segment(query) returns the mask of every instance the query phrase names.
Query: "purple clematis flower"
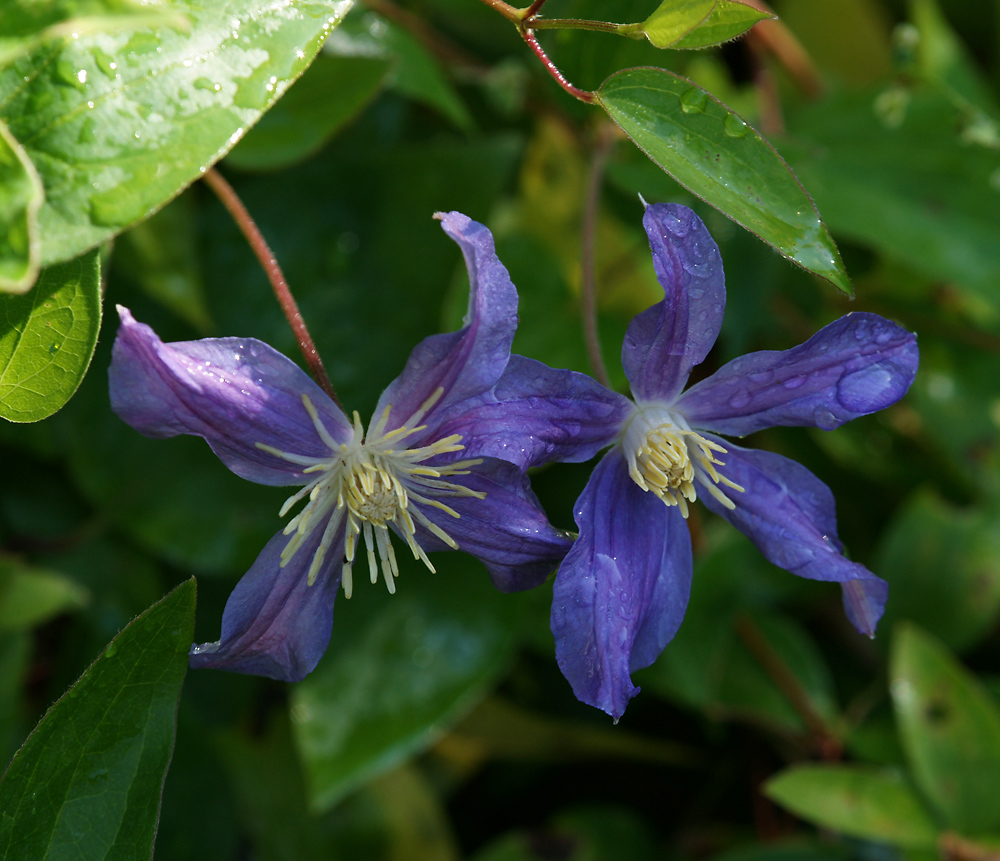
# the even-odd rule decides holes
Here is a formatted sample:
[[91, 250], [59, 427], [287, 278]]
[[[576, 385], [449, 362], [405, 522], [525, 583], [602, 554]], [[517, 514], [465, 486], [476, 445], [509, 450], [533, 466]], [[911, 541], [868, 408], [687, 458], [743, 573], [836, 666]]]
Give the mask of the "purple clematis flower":
[[392, 593], [398, 568], [390, 530], [433, 572], [427, 552], [459, 547], [484, 562], [495, 585], [504, 592], [530, 588], [543, 581], [569, 549], [570, 539], [549, 524], [520, 469], [490, 455], [495, 445], [492, 427], [479, 428], [467, 408], [496, 400], [490, 395], [507, 366], [517, 321], [517, 293], [497, 255], [487, 228], [455, 212], [436, 216], [462, 250], [469, 271], [470, 299], [465, 325], [460, 331], [428, 337], [414, 349], [401, 375], [384, 391], [366, 430], [355, 412], [352, 422], [298, 366], [261, 341], [231, 338], [165, 343], [123, 308], [109, 373], [112, 409], [128, 423], [151, 438], [188, 434], [202, 436], [227, 467], [247, 480], [270, 485], [302, 485], [282, 506], [281, 515], [304, 503], [282, 531], [271, 539], [226, 602], [220, 641], [192, 647], [191, 666], [214, 667], [296, 682], [315, 668], [329, 641], [338, 584], [350, 598], [358, 546], [364, 543], [372, 583], [381, 575]]
[[647, 206], [643, 220], [665, 299], [632, 319], [623, 345], [622, 361], [635, 401], [609, 391], [584, 375], [552, 370], [529, 359], [514, 357], [493, 395], [503, 409], [481, 406], [480, 428], [493, 422], [496, 441], [491, 452], [526, 468], [549, 460], [584, 461], [608, 444], [614, 444], [595, 469], [575, 508], [579, 537], [559, 567], [555, 582], [551, 620], [558, 663], [578, 698], [619, 718], [636, 689], [629, 674], [652, 663], [679, 629], [688, 602], [692, 573], [692, 549], [685, 519], [696, 497], [747, 535], [770, 562], [804, 577], [841, 583], [847, 616], [859, 631], [872, 636], [887, 597], [887, 584], [861, 565], [846, 558], [837, 535], [834, 500], [828, 488], [804, 467], [780, 455], [738, 447], [716, 434], [742, 436], [770, 426], [812, 426], [827, 430], [895, 403], [911, 386], [919, 361], [915, 335], [872, 313], [852, 313], [826, 326], [804, 344], [789, 350], [757, 352], [736, 359], [684, 392], [691, 370], [704, 360], [719, 334], [725, 303], [724, 275], [719, 250], [698, 216], [679, 204]]

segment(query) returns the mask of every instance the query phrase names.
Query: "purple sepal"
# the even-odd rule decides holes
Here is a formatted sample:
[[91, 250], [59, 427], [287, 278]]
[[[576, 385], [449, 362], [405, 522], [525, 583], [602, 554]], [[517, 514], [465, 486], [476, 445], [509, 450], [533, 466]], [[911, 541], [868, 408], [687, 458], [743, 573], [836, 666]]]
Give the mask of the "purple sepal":
[[[426, 517], [439, 526], [457, 542], [459, 549], [476, 557], [484, 563], [496, 588], [503, 592], [514, 592], [533, 588], [543, 582], [555, 569], [573, 543], [566, 533], [552, 527], [533, 492], [527, 478], [514, 464], [486, 457], [481, 464], [470, 468], [470, 474], [461, 477], [461, 485], [487, 495], [482, 499], [466, 496], [450, 497], [442, 500], [460, 515], [456, 518], [433, 507], [415, 503]], [[417, 535], [418, 543], [427, 551], [447, 549], [446, 545], [421, 526]]]
[[111, 407], [117, 415], [141, 433], [157, 439], [186, 433], [203, 437], [226, 466], [243, 478], [260, 484], [285, 485], [306, 483], [300, 468], [256, 447], [259, 442], [287, 452], [313, 457], [329, 456], [303, 404], [302, 395], [308, 395], [334, 440], [349, 441], [353, 432], [350, 423], [332, 401], [298, 366], [266, 344], [254, 339], [222, 338], [164, 344], [149, 326], [136, 322], [129, 311], [119, 305], [121, 324], [114, 344], [109, 376]]
[[461, 434], [466, 448], [461, 457], [495, 457], [515, 464], [523, 469], [552, 461], [579, 462], [587, 460], [614, 440], [633, 406], [628, 399], [605, 388], [584, 374], [566, 370], [555, 370], [535, 360], [514, 355], [495, 389], [483, 395], [475, 405], [465, 403], [461, 412], [439, 426], [436, 435]]
[[842, 552], [843, 546], [837, 535], [834, 497], [829, 488], [807, 469], [794, 461], [773, 453], [742, 448], [720, 438], [706, 436], [726, 448], [727, 452], [716, 456], [726, 464], [718, 469], [721, 474], [744, 488], [743, 492], [721, 487], [735, 505], [735, 510], [727, 509], [702, 486], [697, 494], [710, 510], [723, 517], [751, 539], [768, 561], [797, 575], [810, 579], [839, 582], [845, 586], [845, 604], [850, 620], [860, 632], [872, 636], [884, 609], [888, 585], [863, 566], [846, 558]]
[[578, 501], [576, 515], [580, 535], [560, 567], [554, 582], [551, 627], [555, 639], [557, 662], [579, 700], [607, 712], [617, 720], [639, 689], [632, 684], [630, 673], [652, 663], [675, 634], [683, 618], [690, 592], [692, 565], [691, 544], [687, 526], [678, 509], [665, 506], [654, 494], [641, 490], [631, 478], [621, 453], [615, 448], [598, 464]]
[[673, 204], [656, 204], [646, 208], [643, 221], [651, 247], [656, 275], [665, 292], [664, 300], [636, 316], [629, 325], [622, 349], [622, 363], [636, 400], [672, 402], [686, 382], [693, 367], [702, 362], [715, 342], [721, 327], [725, 304], [725, 282], [721, 257], [717, 246], [698, 216], [686, 207]]
[[377, 420], [386, 408], [390, 408], [389, 428], [403, 425], [440, 387], [444, 393], [432, 408], [433, 417], [423, 420], [429, 427], [425, 433], [408, 436], [408, 444], [413, 447], [435, 430], [438, 422], [444, 420], [450, 408], [470, 397], [476, 397], [491, 388], [501, 376], [510, 356], [510, 348], [517, 325], [517, 294], [506, 269], [496, 256], [492, 234], [486, 227], [457, 212], [438, 214], [445, 232], [460, 245], [467, 265], [470, 285], [469, 303], [464, 327], [456, 332], [429, 336], [414, 348], [402, 373], [382, 393], [374, 414]]
[[331, 548], [313, 586], [308, 586], [307, 573], [323, 530], [316, 529], [312, 537], [302, 545], [284, 568], [280, 568], [280, 554], [290, 538], [279, 533], [270, 540], [251, 567], [238, 583], [227, 601], [223, 615], [221, 641], [193, 646], [189, 660], [191, 668], [213, 668], [268, 677], [289, 682], [300, 681], [313, 670], [325, 651], [331, 635], [334, 601], [339, 584], [344, 541], [342, 532]]
[[772, 426], [814, 426], [829, 431], [850, 420], [890, 406], [904, 395], [915, 378], [919, 359], [916, 336], [880, 316], [869, 313], [851, 313], [826, 326], [806, 342], [789, 350], [751, 353], [735, 359], [684, 393], [676, 404], [691, 426], [739, 437]]

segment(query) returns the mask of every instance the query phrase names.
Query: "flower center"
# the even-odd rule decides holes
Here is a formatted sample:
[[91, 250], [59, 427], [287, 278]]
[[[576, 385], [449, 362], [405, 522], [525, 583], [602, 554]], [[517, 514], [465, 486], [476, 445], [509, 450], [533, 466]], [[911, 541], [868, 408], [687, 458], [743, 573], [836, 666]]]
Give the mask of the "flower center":
[[385, 432], [391, 406], [387, 407], [365, 436], [358, 414], [354, 412], [354, 433], [351, 442], [337, 443], [327, 431], [309, 397], [302, 395], [303, 404], [320, 438], [330, 450], [330, 457], [318, 458], [289, 453], [258, 442], [257, 447], [287, 461], [306, 467], [301, 472], [316, 475], [282, 505], [281, 516], [306, 497], [309, 501], [288, 523], [283, 532], [291, 537], [281, 554], [281, 566], [285, 566], [316, 529], [323, 526], [323, 533], [308, 570], [308, 585], [313, 585], [328, 551], [344, 529], [343, 587], [347, 599], [353, 592], [353, 566], [360, 535], [364, 538], [371, 582], [377, 582], [380, 568], [389, 592], [394, 594], [398, 565], [389, 533], [390, 525], [406, 542], [414, 557], [421, 560], [432, 573], [436, 570], [415, 538], [418, 524], [455, 550], [458, 543], [420, 509], [428, 505], [458, 519], [459, 514], [439, 498], [466, 496], [485, 498], [485, 494], [447, 480], [453, 476], [467, 475], [470, 467], [482, 462], [479, 458], [432, 467], [423, 464], [434, 457], [463, 450], [461, 435], [455, 434], [417, 448], [406, 448], [404, 440], [427, 427], [418, 423], [444, 392], [439, 387], [401, 427]]
[[697, 499], [696, 480], [727, 508], [732, 509], [736, 506], [717, 485], [721, 484], [742, 493], [744, 489], [719, 473], [717, 468], [726, 465], [714, 455], [727, 453], [725, 448], [691, 430], [683, 417], [662, 406], [639, 407], [625, 428], [622, 444], [631, 477], [641, 489], [655, 493], [667, 506], [679, 506], [683, 517], [688, 518], [688, 503]]

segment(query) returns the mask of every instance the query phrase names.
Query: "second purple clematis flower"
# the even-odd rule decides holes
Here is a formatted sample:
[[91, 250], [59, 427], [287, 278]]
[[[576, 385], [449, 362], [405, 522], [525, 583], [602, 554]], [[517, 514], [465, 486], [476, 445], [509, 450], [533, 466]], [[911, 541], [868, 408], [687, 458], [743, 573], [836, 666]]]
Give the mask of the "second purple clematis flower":
[[503, 455], [525, 467], [551, 460], [586, 460], [607, 444], [614, 444], [595, 469], [574, 510], [580, 536], [560, 566], [555, 580], [551, 621], [558, 663], [578, 698], [618, 718], [637, 691], [629, 674], [652, 663], [676, 633], [685, 613], [692, 576], [692, 549], [685, 518], [696, 497], [747, 535], [770, 562], [803, 577], [841, 583], [847, 616], [860, 632], [872, 635], [884, 608], [888, 585], [861, 565], [845, 557], [837, 535], [834, 500], [828, 488], [804, 467], [780, 455], [743, 448], [717, 435], [743, 436], [771, 426], [812, 426], [827, 430], [895, 403], [911, 386], [919, 362], [915, 335], [872, 313], [852, 313], [826, 326], [807, 342], [790, 350], [758, 352], [734, 360], [684, 392], [691, 370], [704, 360], [719, 334], [725, 303], [724, 273], [718, 248], [694, 211], [679, 205], [647, 206], [643, 221], [665, 298], [631, 320], [621, 358], [635, 401], [609, 391], [583, 375], [553, 371], [531, 360], [515, 357], [494, 393], [509, 409], [496, 413], [497, 438], [506, 440]]
[[393, 593], [398, 569], [390, 532], [395, 532], [414, 555], [433, 571], [427, 552], [458, 547], [483, 560], [497, 588], [510, 591], [534, 587], [551, 572], [570, 546], [568, 537], [550, 526], [520, 469], [488, 455], [496, 440], [492, 427], [479, 428], [467, 409], [487, 399], [507, 366], [517, 319], [517, 296], [506, 270], [497, 259], [489, 230], [457, 212], [438, 215], [444, 229], [461, 247], [469, 270], [470, 301], [464, 329], [428, 338], [414, 349], [402, 374], [383, 392], [367, 430], [355, 412], [353, 421], [294, 363], [259, 340], [227, 338], [166, 344], [123, 308], [110, 371], [111, 404], [118, 416], [152, 438], [189, 434], [203, 436], [227, 467], [245, 479], [268, 485], [302, 485], [286, 502], [280, 514], [302, 506], [265, 548], [231, 594], [224, 611], [220, 641], [192, 647], [191, 664], [296, 681], [310, 673], [325, 650], [331, 634], [334, 598], [340, 584], [349, 598], [354, 584], [354, 566], [363, 543], [373, 584], [380, 575]]

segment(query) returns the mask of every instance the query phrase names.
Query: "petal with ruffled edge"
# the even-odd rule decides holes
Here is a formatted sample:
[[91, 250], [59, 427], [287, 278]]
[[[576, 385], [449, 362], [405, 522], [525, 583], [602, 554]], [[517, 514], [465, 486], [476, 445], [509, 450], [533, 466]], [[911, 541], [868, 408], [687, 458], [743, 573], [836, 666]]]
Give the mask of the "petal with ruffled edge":
[[699, 497], [709, 509], [727, 520], [751, 539], [769, 562], [808, 579], [839, 582], [844, 588], [844, 605], [849, 618], [859, 632], [872, 636], [883, 612], [889, 586], [863, 566], [846, 558], [842, 552], [843, 546], [837, 535], [834, 497], [828, 487], [800, 464], [774, 453], [741, 448], [723, 439], [708, 436], [728, 451], [717, 456], [726, 463], [718, 470], [727, 478], [743, 487], [745, 492], [726, 490], [736, 507], [730, 511], [702, 488]]
[[[505, 593], [535, 588], [553, 572], [573, 543], [568, 534], [551, 526], [531, 488], [528, 478], [514, 465], [501, 460], [485, 457], [482, 463], [470, 468], [468, 473], [455, 481], [485, 497], [454, 496], [441, 499], [460, 516], [455, 517], [434, 507], [410, 501], [425, 517], [445, 531], [457, 544], [459, 549], [474, 556], [484, 563], [496, 588]], [[417, 542], [428, 552], [448, 549], [447, 545], [418, 523]]]
[[510, 356], [510, 348], [517, 325], [517, 294], [506, 269], [496, 256], [492, 234], [486, 227], [457, 212], [435, 214], [446, 233], [458, 243], [466, 261], [470, 285], [469, 303], [464, 327], [456, 332], [429, 336], [414, 348], [402, 373], [382, 393], [374, 414], [380, 418], [386, 408], [390, 408], [388, 427], [392, 429], [403, 424], [441, 388], [443, 393], [423, 422], [428, 430], [408, 436], [408, 444], [415, 446], [433, 432], [438, 423], [446, 418], [450, 408], [491, 388], [502, 375]]
[[226, 338], [164, 343], [148, 325], [136, 322], [129, 311], [119, 305], [121, 324], [115, 341], [109, 375], [111, 407], [117, 415], [141, 433], [158, 439], [186, 433], [203, 437], [226, 466], [238, 475], [256, 483], [275, 485], [301, 484], [307, 480], [300, 468], [258, 448], [256, 442], [308, 457], [327, 457], [330, 451], [319, 435], [301, 399], [308, 395], [330, 436], [339, 443], [352, 439], [353, 428], [335, 404], [298, 366], [266, 344], [254, 339]]
[[465, 404], [462, 411], [439, 426], [437, 435], [461, 434], [465, 448], [461, 457], [493, 456], [515, 464], [523, 469], [553, 461], [582, 463], [615, 440], [632, 407], [629, 399], [605, 388], [584, 374], [566, 370], [555, 370], [535, 360], [514, 355], [495, 389]]
[[826, 326], [806, 342], [789, 350], [751, 353], [735, 359], [684, 393], [675, 405], [692, 426], [739, 437], [772, 426], [814, 426], [829, 431], [850, 420], [890, 406], [905, 394], [915, 378], [919, 359], [916, 336], [880, 316], [869, 313], [851, 313]]
[[622, 349], [622, 363], [636, 401], [661, 401], [670, 404], [686, 383], [692, 368], [703, 361], [718, 337], [725, 307], [725, 284], [723, 267], [718, 247], [697, 215], [686, 207], [673, 204], [658, 204], [647, 207], [643, 221], [650, 243], [656, 275], [665, 292], [664, 300], [636, 316], [629, 325]]
[[629, 476], [627, 465], [619, 450], [613, 449], [597, 466], [578, 501], [576, 516], [580, 536], [560, 567], [554, 582], [551, 627], [555, 639], [557, 661], [578, 699], [607, 712], [617, 720], [638, 690], [632, 683], [630, 673], [652, 663], [675, 634], [683, 618], [690, 593], [692, 570], [691, 543], [686, 523], [676, 507], [668, 508], [654, 494], [641, 490]]
[[331, 547], [314, 585], [308, 585], [307, 572], [323, 532], [320, 528], [295, 554], [284, 568], [280, 568], [280, 554], [289, 539], [280, 532], [271, 539], [248, 571], [238, 583], [227, 601], [223, 615], [221, 641], [193, 646], [189, 658], [192, 668], [212, 668], [247, 674], [259, 675], [290, 682], [299, 681], [312, 671], [326, 650], [331, 635], [334, 601], [339, 584], [344, 542], [343, 531]]

